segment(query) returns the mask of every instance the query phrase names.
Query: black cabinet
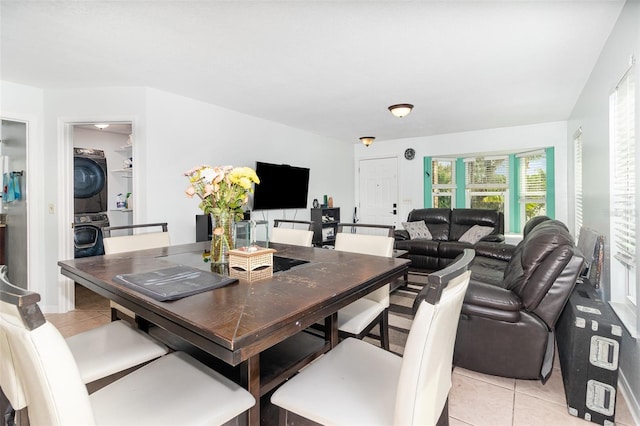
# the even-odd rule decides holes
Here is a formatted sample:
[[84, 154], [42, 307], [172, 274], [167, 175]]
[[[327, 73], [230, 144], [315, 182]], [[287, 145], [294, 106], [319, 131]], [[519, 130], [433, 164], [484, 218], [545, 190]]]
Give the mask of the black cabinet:
[[313, 227], [314, 236], [313, 237], [313, 244], [316, 246], [333, 245], [335, 241], [335, 236], [337, 232], [338, 224], [340, 221], [340, 208], [311, 208], [311, 220], [314, 222]]

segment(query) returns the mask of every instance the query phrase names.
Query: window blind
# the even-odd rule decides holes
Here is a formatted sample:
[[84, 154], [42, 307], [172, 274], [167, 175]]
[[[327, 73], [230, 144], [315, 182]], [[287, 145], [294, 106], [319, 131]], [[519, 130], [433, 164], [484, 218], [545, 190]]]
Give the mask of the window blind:
[[482, 157], [476, 158], [465, 159], [465, 177], [467, 189], [508, 189], [509, 181], [509, 172], [508, 157]]
[[574, 135], [574, 215], [575, 231], [576, 241], [578, 241], [580, 232], [583, 222], [583, 190], [582, 145], [582, 132], [580, 128]]
[[611, 119], [613, 168], [612, 190], [613, 226], [613, 239], [615, 250], [615, 257], [628, 266], [635, 266], [636, 249], [635, 244], [635, 218], [636, 214], [635, 203], [635, 126], [634, 122], [635, 110], [635, 85], [633, 79], [633, 73], [629, 70], [612, 93], [611, 98], [612, 115]]
[[540, 153], [527, 154], [519, 156], [520, 167], [519, 180], [519, 187], [520, 201], [524, 202], [527, 200], [537, 200], [544, 203], [546, 194], [546, 157], [543, 151]]

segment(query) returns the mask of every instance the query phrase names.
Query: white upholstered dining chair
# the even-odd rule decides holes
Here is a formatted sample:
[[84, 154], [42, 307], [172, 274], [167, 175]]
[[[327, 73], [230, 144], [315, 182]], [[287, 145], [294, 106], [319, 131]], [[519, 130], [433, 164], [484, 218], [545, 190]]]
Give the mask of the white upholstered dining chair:
[[[379, 325], [380, 338], [381, 346], [385, 349], [389, 349], [388, 315], [389, 301], [389, 283], [359, 299], [338, 311], [337, 320], [338, 331], [341, 337], [354, 337], [360, 339], [366, 336], [375, 325]], [[359, 226], [366, 227], [373, 227], [373, 225], [351, 225], [347, 227], [339, 224], [339, 231], [336, 235], [335, 244], [335, 250], [388, 257], [393, 256], [394, 238], [389, 235], [372, 235], [353, 232], [341, 232], [341, 231]]]
[[68, 346], [56, 328], [44, 318], [37, 304], [40, 299], [38, 293], [18, 291], [6, 281], [0, 280], [0, 386], [15, 410], [27, 407], [29, 425], [132, 425], [223, 424], [242, 414], [256, 403], [249, 392], [182, 352], [174, 352], [150, 363], [89, 395], [79, 374], [78, 367]]
[[[83, 383], [88, 384], [132, 368], [162, 356], [168, 353], [168, 348], [147, 334], [122, 321], [113, 321], [108, 323], [77, 334], [67, 338], [66, 342], [76, 362]], [[0, 271], [0, 282], [4, 282], [9, 286], [6, 271], [6, 266], [1, 266]], [[12, 285], [14, 295], [27, 294], [26, 291]]]
[[274, 226], [271, 232], [270, 242], [309, 247], [312, 246], [313, 233], [312, 229], [313, 222], [309, 221], [286, 220], [282, 219], [276, 219], [274, 222]]
[[[103, 236], [103, 241], [105, 254], [115, 254], [147, 249], [170, 246], [170, 241], [167, 223], [151, 223], [146, 224], [106, 227], [102, 228]], [[121, 312], [133, 319], [136, 317], [135, 313], [128, 309], [110, 300], [111, 315], [114, 320], [119, 318], [118, 312]], [[149, 228], [157, 228], [160, 227], [161, 231], [154, 230], [149, 232]], [[112, 233], [122, 233], [123, 231], [126, 235], [112, 235]], [[132, 233], [138, 231], [145, 231], [140, 233]]]
[[[167, 223], [152, 223], [150, 224], [143, 224], [122, 226], [106, 227], [102, 228], [105, 254], [110, 254], [134, 251], [160, 247], [165, 247], [171, 245], [169, 236]], [[144, 231], [146, 232], [124, 235], [111, 235], [115, 232], [135, 232], [138, 231]], [[148, 231], [153, 227], [161, 227], [162, 231]]]
[[299, 373], [279, 388], [271, 397], [271, 402], [280, 407], [280, 424], [289, 424], [305, 418], [320, 424], [343, 425], [435, 425], [448, 416], [447, 401], [451, 384], [452, 362], [457, 327], [463, 301], [470, 277], [468, 266], [474, 256], [474, 251], [467, 249], [462, 256], [446, 268], [431, 275], [427, 284], [424, 300], [420, 303], [409, 333], [403, 357], [394, 354], [357, 339], [350, 338], [343, 341], [325, 355]]

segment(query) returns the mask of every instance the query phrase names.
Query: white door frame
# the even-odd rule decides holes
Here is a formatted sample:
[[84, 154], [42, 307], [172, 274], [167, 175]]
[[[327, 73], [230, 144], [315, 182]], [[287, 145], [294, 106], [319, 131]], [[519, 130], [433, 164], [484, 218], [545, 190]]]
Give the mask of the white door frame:
[[[137, 122], [136, 117], [126, 116], [86, 116], [82, 117], [66, 117], [58, 119], [58, 189], [58, 259], [74, 259], [73, 227], [74, 209], [73, 184], [73, 126], [82, 124], [105, 123], [131, 123], [134, 136]], [[58, 273], [58, 312], [67, 312], [75, 308], [75, 292], [74, 281]], [[135, 142], [132, 147], [132, 155], [135, 159]], [[136, 198], [134, 198], [134, 213], [135, 209]], [[136, 169], [134, 168], [133, 172], [135, 177]]]

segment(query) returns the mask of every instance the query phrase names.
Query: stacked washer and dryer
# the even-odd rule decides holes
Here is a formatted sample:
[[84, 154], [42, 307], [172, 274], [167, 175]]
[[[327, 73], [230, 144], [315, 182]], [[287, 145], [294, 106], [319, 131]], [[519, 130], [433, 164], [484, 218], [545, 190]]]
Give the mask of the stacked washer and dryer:
[[75, 258], [94, 256], [104, 254], [102, 227], [110, 226], [107, 212], [108, 205], [107, 162], [104, 150], [84, 148], [74, 148], [74, 238]]

